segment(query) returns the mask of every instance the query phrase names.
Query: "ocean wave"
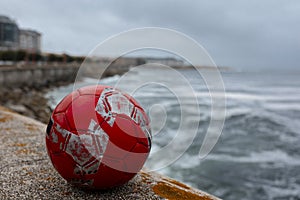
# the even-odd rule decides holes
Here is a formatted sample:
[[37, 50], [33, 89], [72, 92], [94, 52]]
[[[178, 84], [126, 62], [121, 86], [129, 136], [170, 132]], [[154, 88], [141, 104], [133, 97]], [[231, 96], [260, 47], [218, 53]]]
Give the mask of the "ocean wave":
[[252, 152], [247, 156], [234, 156], [226, 154], [211, 154], [206, 157], [207, 160], [225, 161], [227, 162], [248, 163], [279, 163], [288, 165], [292, 165], [296, 166], [300, 165], [300, 158], [298, 157], [294, 157], [283, 151], [278, 149], [276, 150], [270, 151]]

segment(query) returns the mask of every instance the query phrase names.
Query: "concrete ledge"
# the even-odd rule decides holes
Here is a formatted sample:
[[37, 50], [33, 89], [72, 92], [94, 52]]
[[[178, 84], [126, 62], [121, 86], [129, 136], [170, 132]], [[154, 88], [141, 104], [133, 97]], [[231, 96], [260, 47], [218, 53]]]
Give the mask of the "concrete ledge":
[[101, 191], [89, 191], [76, 188], [65, 182], [56, 172], [48, 159], [44, 145], [44, 137], [46, 125], [32, 119], [16, 114], [5, 108], [0, 107], [0, 175], [1, 179], [0, 184], [0, 199], [93, 199], [202, 199], [206, 200], [211, 199], [219, 199], [204, 192], [195, 189], [164, 176], [152, 172], [142, 171], [126, 185], [111, 190]]

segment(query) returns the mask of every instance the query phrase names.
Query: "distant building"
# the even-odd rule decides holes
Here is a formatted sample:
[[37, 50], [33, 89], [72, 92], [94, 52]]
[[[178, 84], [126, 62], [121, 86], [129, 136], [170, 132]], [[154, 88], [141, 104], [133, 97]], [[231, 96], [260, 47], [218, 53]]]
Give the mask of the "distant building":
[[0, 50], [17, 50], [19, 46], [19, 30], [17, 25], [15, 21], [5, 16], [0, 15]]
[[30, 30], [20, 29], [19, 34], [19, 49], [32, 52], [40, 52], [41, 50], [41, 35], [39, 32], [32, 30]]
[[24, 50], [30, 52], [40, 52], [41, 50], [41, 34], [38, 32], [34, 30], [26, 29], [19, 29], [19, 28], [15, 21], [6, 16], [0, 15], [0, 51], [3, 50]]

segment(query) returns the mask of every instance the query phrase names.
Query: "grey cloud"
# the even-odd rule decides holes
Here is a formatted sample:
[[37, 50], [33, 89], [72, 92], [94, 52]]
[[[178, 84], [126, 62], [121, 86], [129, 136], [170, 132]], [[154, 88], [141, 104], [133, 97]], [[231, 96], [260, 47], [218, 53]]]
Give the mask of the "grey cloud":
[[173, 1], [169, 0], [163, 1], [156, 0], [150, 1], [124, 1], [120, 0], [104, 1], [78, 1], [74, 2], [65, 0], [59, 1], [20, 1], [0, 1], [0, 13], [15, 17], [21, 26], [31, 27], [43, 32], [43, 48], [47, 51], [64, 51], [75, 54], [86, 54], [101, 41], [114, 34], [133, 28], [149, 26], [156, 26], [174, 29], [182, 32], [192, 37], [206, 48], [218, 65], [252, 68], [292, 67], [297, 68], [300, 62], [299, 54], [300, 46], [300, 13], [300, 2], [296, 0], [287, 1], [281, 0], [276, 1], [270, 0], [258, 1], [235, 0], [223, 1], [218, 0], [212, 1]]

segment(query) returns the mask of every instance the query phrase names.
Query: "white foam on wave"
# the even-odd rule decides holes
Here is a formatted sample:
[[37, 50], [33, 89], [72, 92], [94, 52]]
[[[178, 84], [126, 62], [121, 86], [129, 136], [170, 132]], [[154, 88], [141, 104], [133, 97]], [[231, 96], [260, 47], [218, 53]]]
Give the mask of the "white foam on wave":
[[120, 79], [120, 75], [116, 75], [109, 77], [101, 79], [100, 79], [99, 83], [101, 84], [108, 85], [113, 85]]
[[296, 111], [294, 110], [300, 111], [300, 103], [296, 102], [268, 102], [264, 107], [271, 110], [292, 110]]
[[194, 155], [190, 155], [186, 153], [184, 155], [177, 160], [174, 164], [174, 165], [179, 167], [183, 169], [186, 169], [193, 168], [199, 165], [200, 164], [200, 160], [198, 156]]
[[[98, 83], [98, 79], [93, 78], [89, 78], [87, 77], [83, 79], [82, 84], [97, 84]], [[81, 84], [80, 81], [79, 84]]]
[[[294, 196], [292, 197], [300, 196], [300, 185], [296, 183], [292, 183], [294, 184], [290, 184], [289, 188], [284, 188], [283, 190], [282, 186], [278, 186], [270, 184], [264, 184], [265, 191], [267, 191], [269, 198], [270, 199], [274, 199], [282, 197], [284, 197], [285, 198]], [[292, 199], [291, 197], [290, 199]]]
[[296, 103], [300, 101], [300, 96], [294, 94], [290, 95], [274, 94], [252, 94], [245, 92], [223, 92], [216, 92], [214, 91], [210, 92], [200, 91], [196, 91], [194, 94], [199, 98], [223, 98], [225, 93], [225, 95], [226, 99], [231, 100], [253, 101], [255, 100], [260, 101], [266, 101], [267, 103], [271, 103], [273, 102], [278, 103], [289, 104], [291, 100], [292, 101], [297, 105], [299, 106], [300, 105]]
[[276, 150], [272, 151], [252, 152], [247, 156], [236, 156], [221, 154], [212, 154], [208, 155], [206, 159], [208, 160], [225, 161], [229, 162], [246, 163], [269, 163], [271, 162], [297, 166], [300, 165], [300, 159], [289, 155], [287, 153], [280, 150]]
[[252, 112], [252, 109], [251, 108], [241, 107], [236, 107], [228, 109], [226, 111], [226, 118], [230, 118], [234, 116], [244, 115], [248, 114]]
[[267, 119], [271, 119], [274, 122], [279, 124], [284, 127], [285, 127], [289, 130], [295, 133], [297, 133], [297, 135], [299, 135], [300, 125], [297, 118], [291, 118], [287, 116], [280, 114], [279, 114], [272, 112], [260, 112], [258, 113], [253, 113], [256, 115]]

